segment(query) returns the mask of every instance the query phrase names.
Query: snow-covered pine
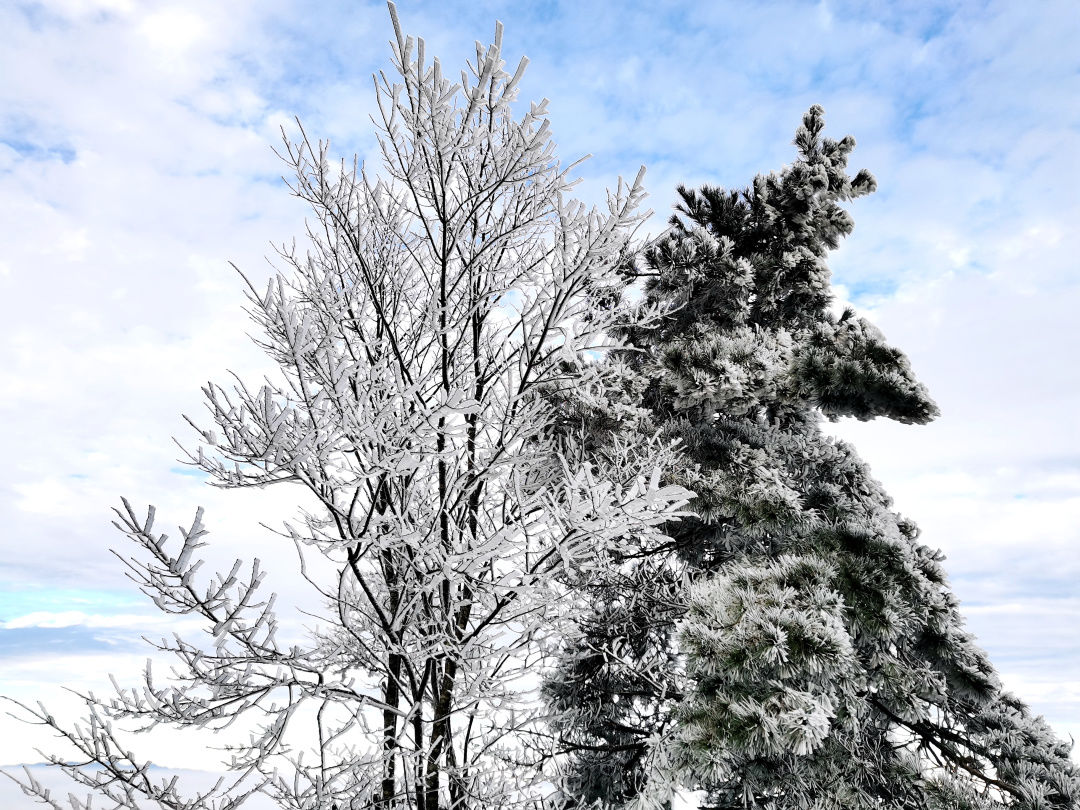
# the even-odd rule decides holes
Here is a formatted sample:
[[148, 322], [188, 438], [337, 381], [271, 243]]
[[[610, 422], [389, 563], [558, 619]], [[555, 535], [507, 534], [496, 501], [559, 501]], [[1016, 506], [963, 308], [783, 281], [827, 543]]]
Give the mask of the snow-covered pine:
[[[902, 354], [855, 312], [833, 313], [826, 256], [853, 227], [840, 203], [873, 191], [876, 182], [865, 170], [850, 178], [845, 167], [855, 140], [822, 138], [823, 110], [814, 106], [796, 133], [797, 161], [739, 191], [678, 188], [682, 200], [667, 232], [646, 251], [642, 268], [627, 262], [624, 273], [646, 277], [645, 301], [667, 310], [659, 325], [622, 331], [637, 350], [619, 355], [627, 398], [648, 406], [636, 423], [643, 436], [658, 428], [685, 447], [684, 459], [667, 480], [696, 492], [692, 517], [669, 529], [670, 540], [643, 545], [633, 536], [614, 552], [607, 574], [581, 585], [581, 617], [545, 687], [569, 761], [563, 792], [564, 807], [666, 807], [676, 789], [705, 789], [707, 808], [835, 809], [1074, 808], [1080, 806], [1080, 773], [1046, 723], [1003, 689], [986, 655], [967, 632], [937, 551], [919, 542], [917, 527], [891, 509], [891, 501], [850, 446], [822, 432], [821, 417], [889, 418], [915, 424], [931, 420], [938, 411]], [[604, 409], [581, 407], [581, 418], [596, 426], [590, 447], [602, 455], [609, 418]]]
[[[500, 27], [457, 86], [445, 79], [438, 60], [426, 62], [424, 41], [403, 36], [392, 3], [394, 84], [380, 72], [377, 87], [384, 178], [373, 181], [356, 163], [331, 165], [327, 144], [286, 140], [283, 156], [295, 172], [294, 194], [311, 204], [308, 252], [279, 251], [287, 267], [261, 292], [248, 282], [249, 313], [262, 332], [257, 342], [281, 367], [286, 385], [208, 385], [204, 391], [215, 430], [197, 429], [203, 443], [189, 454], [191, 463], [224, 488], [296, 484], [313, 494], [320, 508], [279, 533], [302, 553], [325, 556], [337, 574], [324, 581], [304, 575], [329, 608], [308, 645], [279, 647], [273, 605], [258, 592], [262, 578], [257, 559], [245, 576], [240, 563], [207, 583], [193, 554], [206, 536], [201, 511], [176, 552], [154, 528], [154, 509], [141, 521], [126, 500], [117, 525], [139, 547], [124, 562], [162, 611], [203, 617], [211, 649], [178, 638], [158, 648], [174, 655], [183, 679], [163, 686], [152, 679], [105, 702], [88, 695], [89, 725], [68, 731], [46, 712], [27, 711], [74, 742], [90, 768], [52, 760], [75, 780], [127, 808], [153, 799], [175, 810], [228, 810], [241, 798], [228, 790], [182, 799], [175, 784], [157, 786], [111, 733], [114, 720], [215, 727], [243, 718], [258, 727], [250, 743], [236, 750], [232, 768], [263, 776], [262, 790], [286, 808], [325, 810], [361, 807], [476, 810], [533, 803], [551, 789], [536, 677], [568, 630], [569, 585], [608, 563], [608, 549], [628, 535], [658, 539], [692, 494], [660, 479], [677, 455], [671, 441], [624, 431], [613, 419], [606, 458], [583, 452], [583, 436], [559, 423], [558, 398], [568, 388], [601, 399], [619, 379], [589, 358], [613, 345], [610, 330], [641, 313], [620, 303], [624, 281], [618, 272], [637, 224], [642, 174], [610, 195], [607, 212], [587, 208], [569, 196], [573, 183], [555, 155], [542, 101], [517, 121], [510, 110], [526, 60], [511, 77], [503, 68]], [[317, 721], [310, 739], [292, 721], [306, 705]], [[47, 802], [43, 789], [29, 781], [25, 790]]]

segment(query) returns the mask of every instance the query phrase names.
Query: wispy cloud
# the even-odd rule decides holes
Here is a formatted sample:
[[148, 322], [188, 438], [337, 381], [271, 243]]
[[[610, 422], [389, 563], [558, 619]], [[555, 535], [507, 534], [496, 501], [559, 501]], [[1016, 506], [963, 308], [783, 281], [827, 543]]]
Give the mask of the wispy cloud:
[[98, 628], [128, 628], [137, 627], [144, 623], [160, 624], [168, 622], [167, 618], [160, 616], [147, 617], [136, 614], [96, 615], [74, 610], [56, 612], [38, 611], [26, 614], [4, 622], [2, 626], [3, 630], [13, 630], [33, 628], [64, 628], [75, 627]]

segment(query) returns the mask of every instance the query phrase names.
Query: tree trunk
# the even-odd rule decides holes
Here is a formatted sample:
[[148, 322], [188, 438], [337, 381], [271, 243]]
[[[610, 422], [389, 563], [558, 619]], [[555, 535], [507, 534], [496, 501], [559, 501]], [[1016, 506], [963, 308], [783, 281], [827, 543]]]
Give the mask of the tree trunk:
[[397, 712], [400, 695], [400, 682], [402, 659], [400, 654], [391, 653], [389, 657], [388, 676], [385, 692], [385, 707], [383, 711], [383, 748], [384, 752], [383, 765], [383, 776], [378, 804], [386, 809], [392, 807], [397, 793], [396, 784]]
[[426, 780], [426, 795], [425, 810], [440, 810], [440, 780], [444, 750], [452, 744], [450, 720], [450, 712], [457, 667], [456, 661], [447, 659], [440, 684], [435, 694], [431, 741], [429, 748], [428, 765]]

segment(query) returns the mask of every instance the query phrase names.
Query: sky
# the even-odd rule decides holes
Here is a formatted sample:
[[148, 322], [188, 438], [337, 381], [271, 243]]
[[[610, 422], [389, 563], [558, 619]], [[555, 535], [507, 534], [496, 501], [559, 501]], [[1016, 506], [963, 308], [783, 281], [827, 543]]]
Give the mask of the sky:
[[[1073, 0], [1037, 2], [500, 2], [493, 0], [400, 1], [401, 22], [454, 77], [501, 19], [509, 70], [529, 56], [518, 107], [547, 96], [554, 139], [566, 164], [586, 154], [577, 195], [591, 205], [644, 164], [652, 214], [641, 233], [663, 230], [679, 184], [738, 187], [793, 160], [792, 134], [811, 103], [826, 108], [826, 135], [857, 138], [851, 169], [867, 168], [877, 177], [879, 191], [850, 205], [856, 229], [830, 260], [838, 303], [851, 303], [907, 355], [943, 412], [931, 426], [842, 422], [829, 428], [853, 443], [928, 545], [941, 548], [965, 617], [1006, 683], [1063, 736], [1080, 736], [1080, 403], [1080, 234], [1080, 15]], [[206, 506], [210, 563], [261, 557], [275, 587], [300, 608], [308, 597], [295, 586], [295, 553], [262, 528], [296, 514], [300, 493], [215, 491], [179, 463], [174, 439], [195, 444], [181, 414], [203, 415], [200, 387], [233, 372], [256, 383], [271, 365], [248, 340], [238, 266], [256, 282], [269, 278], [272, 245], [303, 237], [305, 211], [281, 180], [280, 127], [331, 140], [333, 156], [359, 155], [377, 175], [372, 72], [390, 69], [391, 19], [383, 2], [18, 0], [0, 4], [0, 401], [6, 463], [0, 466], [0, 693], [75, 717], [79, 704], [63, 687], [108, 692], [108, 673], [134, 685], [149, 651], [142, 639], [197, 626], [166, 621], [124, 576], [125, 539], [109, 522], [123, 495], [139, 509], [156, 503], [162, 526], [189, 525], [197, 505]], [[197, 738], [155, 733], [138, 744], [156, 763], [213, 771], [220, 756]], [[6, 716], [0, 718], [0, 764], [38, 762], [34, 745], [56, 750], [48, 738]]]

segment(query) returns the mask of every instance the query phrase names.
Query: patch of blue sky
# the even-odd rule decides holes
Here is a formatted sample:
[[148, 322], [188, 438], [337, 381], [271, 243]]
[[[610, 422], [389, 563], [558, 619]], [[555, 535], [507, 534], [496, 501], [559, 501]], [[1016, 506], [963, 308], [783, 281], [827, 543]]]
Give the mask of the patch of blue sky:
[[529, 15], [534, 22], [540, 24], [545, 24], [554, 22], [558, 19], [558, 15], [560, 11], [560, 4], [558, 0], [540, 0], [528, 4]]
[[897, 88], [893, 98], [894, 115], [892, 129], [893, 134], [909, 154], [935, 153], [935, 145], [921, 136], [921, 128], [926, 118], [933, 112], [928, 107], [927, 95], [919, 88], [917, 83], [913, 83], [907, 90]]
[[895, 294], [898, 287], [898, 281], [894, 278], [877, 277], [873, 278], [862, 279], [846, 283], [842, 278], [836, 280], [840, 283], [845, 285], [850, 301], [857, 305], [867, 305], [890, 297]]
[[[50, 28], [69, 30], [78, 24], [64, 14], [63, 4], [58, 4], [36, 0], [22, 0], [13, 4], [13, 9], [21, 14], [32, 31], [38, 33]], [[122, 9], [120, 7], [113, 9], [103, 2], [98, 8], [83, 8], [80, 22], [87, 21], [97, 23], [116, 18]], [[89, 2], [75, 5], [90, 6]]]
[[[272, 61], [249, 55], [240, 61], [247, 74], [257, 80], [259, 93], [270, 107], [287, 110], [305, 120], [322, 111], [324, 104], [323, 92], [327, 84], [337, 81], [355, 82], [366, 78], [378, 68], [390, 68], [386, 63], [388, 49], [384, 42], [385, 27], [379, 27], [379, 37], [375, 39], [372, 24], [380, 8], [329, 3], [314, 11], [306, 7], [294, 14], [276, 15], [264, 22], [265, 35], [274, 48]], [[366, 47], [357, 48], [359, 42]]]
[[112, 590], [8, 586], [0, 590], [0, 622], [5, 622], [28, 614], [42, 612], [56, 613], [68, 611], [80, 611], [84, 613], [105, 614], [121, 613], [144, 607], [146, 600], [139, 592], [131, 590]]
[[880, 0], [868, 3], [863, 0], [831, 0], [827, 2], [821, 1], [820, 6], [836, 17], [859, 17], [872, 19], [876, 25], [894, 33], [917, 36], [925, 42], [940, 35], [946, 28], [949, 21], [962, 10], [954, 0], [924, 0], [918, 3], [897, 3], [892, 0]]
[[21, 13], [30, 29], [36, 33], [44, 30], [50, 25], [63, 24], [63, 20], [56, 15], [50, 13], [46, 4], [39, 2], [17, 2], [12, 6], [17, 12]]
[[36, 142], [13, 134], [0, 136], [0, 143], [8, 147], [24, 160], [45, 161], [58, 160], [66, 165], [72, 162], [77, 158], [77, 151], [72, 147], [61, 144], [47, 144]]

